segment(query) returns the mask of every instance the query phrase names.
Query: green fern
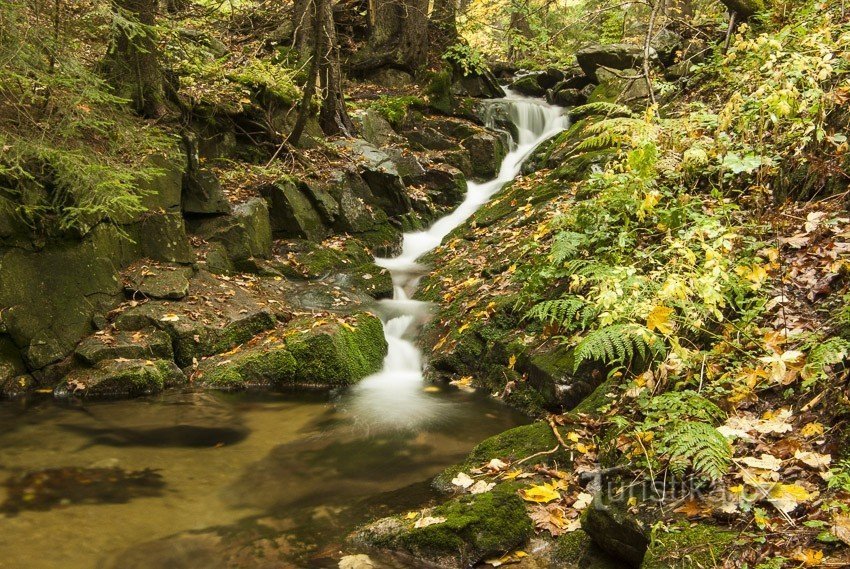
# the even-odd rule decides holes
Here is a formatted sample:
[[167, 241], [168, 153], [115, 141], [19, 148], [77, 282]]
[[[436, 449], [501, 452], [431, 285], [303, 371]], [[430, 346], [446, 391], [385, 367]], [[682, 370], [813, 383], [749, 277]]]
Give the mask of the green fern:
[[646, 121], [628, 117], [617, 117], [600, 121], [587, 127], [586, 131], [587, 137], [575, 148], [579, 151], [586, 152], [627, 145], [648, 127]]
[[715, 404], [692, 390], [677, 392], [669, 392], [653, 397], [641, 407], [648, 421], [667, 422], [671, 420], [679, 421], [688, 420], [704, 422], [713, 425], [717, 425], [723, 422], [726, 414]]
[[587, 242], [587, 238], [585, 234], [572, 231], [561, 231], [555, 237], [552, 244], [550, 254], [550, 258], [553, 264], [558, 265], [577, 255], [581, 249]]
[[586, 361], [598, 361], [608, 364], [628, 362], [637, 355], [646, 360], [651, 355], [658, 355], [663, 350], [663, 343], [659, 337], [644, 326], [633, 324], [615, 324], [590, 332], [576, 347], [574, 353], [574, 372]]
[[560, 299], [538, 303], [527, 312], [526, 318], [536, 320], [550, 324], [556, 324], [569, 330], [574, 328], [577, 323], [580, 328], [586, 328], [596, 315], [598, 311], [583, 299], [575, 296], [569, 296]]
[[583, 105], [574, 108], [571, 114], [576, 116], [593, 115], [622, 116], [632, 116], [632, 110], [626, 106], [621, 104], [606, 102], [594, 102]]
[[731, 465], [733, 455], [731, 446], [725, 437], [715, 428], [707, 423], [691, 421], [678, 422], [673, 428], [665, 429], [660, 444], [659, 454], [666, 458], [671, 472], [679, 477], [683, 477], [689, 468], [693, 469], [694, 474], [714, 480], [719, 479], [727, 473]]
[[828, 377], [828, 367], [842, 362], [847, 358], [850, 353], [850, 341], [839, 337], [834, 337], [819, 343], [812, 348], [807, 357], [807, 362], [801, 373], [805, 379], [804, 383], [804, 387], [808, 387], [817, 382]]

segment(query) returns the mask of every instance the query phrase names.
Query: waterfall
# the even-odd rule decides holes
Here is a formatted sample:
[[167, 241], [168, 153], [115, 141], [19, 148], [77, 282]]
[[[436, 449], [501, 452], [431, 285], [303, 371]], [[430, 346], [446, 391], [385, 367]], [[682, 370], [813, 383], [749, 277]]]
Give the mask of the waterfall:
[[468, 182], [465, 199], [452, 213], [438, 220], [428, 230], [404, 234], [402, 253], [395, 258], [376, 258], [376, 264], [391, 271], [395, 291], [393, 299], [381, 301], [379, 307], [384, 323], [384, 331], [389, 348], [382, 371], [363, 380], [350, 392], [346, 405], [357, 419], [367, 424], [409, 427], [440, 418], [447, 410], [445, 401], [428, 396], [424, 391], [421, 353], [414, 343], [417, 332], [428, 318], [429, 305], [410, 299], [425, 269], [417, 262], [424, 254], [437, 247], [448, 234], [467, 219], [505, 185], [518, 175], [522, 165], [537, 145], [565, 129], [568, 123], [562, 108], [507, 91], [507, 98], [488, 101], [484, 110], [484, 120], [489, 126], [498, 128], [498, 121], [507, 119], [516, 126], [518, 139], [503, 161], [498, 175], [495, 179], [482, 183]]

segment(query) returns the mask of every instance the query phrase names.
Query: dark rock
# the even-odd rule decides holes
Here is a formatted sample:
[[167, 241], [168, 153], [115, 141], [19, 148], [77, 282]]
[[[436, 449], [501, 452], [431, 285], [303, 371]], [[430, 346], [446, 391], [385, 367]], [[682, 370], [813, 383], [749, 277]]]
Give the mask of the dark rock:
[[747, 20], [752, 16], [766, 9], [766, 5], [765, 0], [721, 0], [722, 3], [732, 12], [736, 13], [743, 20]]
[[501, 164], [508, 151], [508, 146], [505, 140], [501, 137], [486, 131], [481, 132], [463, 140], [461, 144], [468, 151], [472, 165], [472, 176], [486, 180], [495, 178], [501, 168]]
[[414, 154], [397, 148], [388, 148], [385, 151], [395, 165], [398, 172], [405, 184], [419, 184], [425, 174], [425, 170]]
[[104, 360], [131, 359], [153, 359], [172, 360], [174, 356], [171, 337], [164, 331], [153, 328], [149, 328], [134, 332], [116, 331], [106, 334], [89, 336], [79, 343], [75, 351], [75, 357], [87, 365], [92, 366]]
[[424, 177], [424, 183], [427, 191], [432, 201], [441, 205], [448, 206], [454, 206], [462, 202], [465, 196], [467, 188], [467, 183], [464, 174], [459, 169], [449, 165], [435, 165], [426, 171]]
[[601, 381], [601, 379], [593, 379], [591, 374], [579, 376], [573, 373], [573, 364], [572, 351], [563, 349], [558, 348], [535, 354], [521, 358], [518, 364], [518, 368], [522, 373], [527, 374], [529, 383], [543, 397], [548, 408], [562, 408], [571, 409], [577, 405], [590, 394]]
[[571, 107], [583, 105], [587, 102], [587, 98], [579, 89], [562, 89], [555, 91], [550, 91], [550, 93], [547, 97], [547, 100], [552, 104], [564, 107]]
[[[183, 174], [187, 166], [187, 159], [181, 148], [176, 147], [168, 154], [155, 154], [144, 159], [144, 166], [157, 168], [161, 171], [156, 175], [147, 179], [138, 179], [136, 183], [142, 196], [141, 203], [148, 211], [163, 211], [169, 213], [177, 213], [181, 212], [182, 180]], [[123, 219], [118, 221], [123, 224], [132, 221]]]
[[92, 368], [83, 368], [72, 371], [54, 390], [55, 397], [77, 396], [89, 398], [98, 398], [130, 397], [160, 392], [165, 388], [185, 383], [186, 379], [181, 370], [171, 361], [162, 360], [152, 361], [144, 359], [134, 360], [108, 360], [102, 361]]
[[488, 71], [482, 73], [466, 75], [457, 78], [452, 85], [451, 90], [453, 95], [477, 98], [500, 98], [505, 96], [504, 90], [499, 85], [494, 75]]
[[628, 498], [633, 494], [625, 491], [615, 499], [610, 498], [599, 493], [585, 512], [581, 520], [582, 528], [606, 554], [623, 561], [631, 567], [640, 568], [650, 542], [651, 525], [629, 512]]
[[197, 234], [208, 241], [221, 243], [227, 251], [228, 255], [237, 268], [243, 267], [251, 269], [251, 260], [255, 258], [266, 259], [271, 256], [272, 237], [268, 206], [262, 198], [253, 198], [235, 207], [233, 214], [197, 221], [194, 228]]
[[619, 103], [639, 110], [649, 100], [650, 94], [649, 87], [641, 72], [635, 69], [613, 70], [601, 66], [596, 72], [599, 83], [588, 98], [588, 103], [602, 102]]
[[581, 90], [591, 83], [591, 78], [587, 76], [581, 68], [577, 66], [570, 68], [564, 72], [564, 79], [556, 84], [553, 88], [554, 90], [565, 89], [577, 89]]
[[369, 187], [377, 205], [391, 216], [403, 215], [412, 211], [412, 205], [406, 191], [405, 186], [396, 165], [388, 155], [364, 140], [354, 139], [338, 141], [334, 144], [346, 150], [352, 158], [358, 164], [360, 175]]
[[192, 269], [187, 267], [175, 267], [149, 266], [145, 264], [138, 264], [125, 272], [125, 291], [135, 299], [139, 296], [146, 298], [178, 300], [184, 298], [189, 292], [189, 279], [192, 274]]
[[666, 28], [664, 28], [655, 33], [651, 41], [651, 47], [655, 49], [661, 64], [666, 67], [675, 63], [677, 57], [677, 53], [683, 48], [683, 38], [675, 32]]
[[26, 373], [26, 367], [21, 357], [17, 347], [8, 336], [0, 335], [0, 389], [7, 392], [7, 385], [14, 390], [16, 379]]
[[564, 72], [555, 68], [548, 68], [541, 73], [537, 74], [537, 82], [539, 86], [546, 90], [553, 88], [557, 83], [564, 80], [566, 76]]
[[363, 139], [376, 146], [381, 147], [390, 144], [400, 142], [402, 139], [395, 131], [391, 125], [380, 112], [375, 109], [370, 108], [354, 113], [351, 117], [360, 134]]
[[322, 241], [328, 234], [328, 229], [322, 216], [308, 196], [309, 189], [306, 185], [287, 179], [283, 179], [278, 182], [261, 187], [259, 191], [268, 204], [272, 232], [278, 237], [296, 237], [309, 239], [315, 241]]
[[380, 86], [393, 89], [410, 86], [414, 83], [414, 79], [412, 75], [406, 72], [394, 68], [384, 67], [379, 70], [369, 77], [369, 80]]
[[200, 168], [196, 170], [189, 170], [183, 177], [183, 212], [189, 214], [222, 214], [231, 212], [231, 206], [221, 187], [218, 178], [214, 172], [205, 168]]
[[[575, 54], [580, 66], [586, 75], [597, 82], [597, 68], [606, 67], [617, 70], [624, 70], [641, 67], [644, 59], [644, 50], [642, 46], [631, 44], [622, 43], [618, 44], [592, 45], [581, 49]], [[654, 49], [650, 47], [650, 59], [658, 59]]]
[[547, 90], [538, 83], [538, 74], [530, 74], [519, 78], [510, 84], [510, 89], [524, 95], [532, 97], [544, 97]]
[[177, 214], [153, 214], [147, 216], [133, 226], [129, 231], [138, 244], [139, 250], [139, 256], [158, 261], [186, 264], [195, 262], [196, 258], [188, 238], [184, 221], [182, 215]]
[[567, 533], [558, 537], [552, 552], [552, 561], [559, 567], [579, 567], [583, 569], [622, 569], [626, 567], [617, 559], [605, 554], [593, 541], [584, 530], [579, 529], [573, 532]]
[[440, 132], [433, 128], [428, 126], [421, 126], [417, 128], [405, 131], [404, 135], [413, 148], [425, 150], [449, 150], [457, 147], [457, 144]]

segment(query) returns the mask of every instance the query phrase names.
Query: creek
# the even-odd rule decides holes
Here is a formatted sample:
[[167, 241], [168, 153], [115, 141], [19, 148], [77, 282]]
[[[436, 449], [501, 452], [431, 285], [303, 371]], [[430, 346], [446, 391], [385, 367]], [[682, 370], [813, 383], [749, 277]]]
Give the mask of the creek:
[[414, 509], [434, 497], [427, 481], [462, 458], [482, 439], [526, 422], [526, 418], [482, 394], [424, 386], [422, 354], [413, 342], [430, 313], [428, 306], [411, 298], [426, 268], [417, 261], [518, 174], [522, 164], [536, 146], [568, 126], [561, 109], [508, 93], [507, 98], [488, 102], [484, 113], [489, 122], [508, 119], [516, 126], [517, 140], [503, 161], [498, 178], [484, 183], [469, 183], [466, 198], [458, 208], [425, 231], [405, 234], [401, 255], [376, 261], [392, 272], [395, 296], [378, 304], [389, 348], [382, 371], [339, 393], [207, 393], [180, 390], [128, 401], [92, 402], [42, 400], [0, 404], [0, 478], [7, 480], [0, 494], [3, 519], [0, 534], [0, 569], [51, 569], [218, 568], [227, 562], [244, 567], [272, 567], [257, 560], [270, 557], [289, 559], [293, 567], [336, 567], [338, 545], [356, 525], [374, 517]]

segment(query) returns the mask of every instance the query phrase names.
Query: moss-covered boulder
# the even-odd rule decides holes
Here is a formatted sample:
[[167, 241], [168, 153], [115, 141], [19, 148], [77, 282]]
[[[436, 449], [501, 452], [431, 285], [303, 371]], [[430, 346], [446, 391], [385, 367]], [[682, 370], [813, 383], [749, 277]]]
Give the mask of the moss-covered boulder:
[[196, 258], [189, 241], [183, 216], [179, 213], [148, 214], [141, 220], [126, 228], [128, 233], [137, 245], [137, 256], [164, 262], [187, 264], [195, 262]]
[[655, 531], [640, 569], [684, 569], [698, 567], [716, 567], [721, 560], [727, 557], [726, 550], [738, 536], [738, 532], [733, 531], [703, 522], [694, 523], [680, 522], [669, 527], [664, 531]]
[[584, 531], [580, 529], [558, 537], [552, 550], [551, 557], [554, 566], [559, 567], [581, 569], [623, 569], [627, 566], [616, 559], [605, 554]]
[[290, 332], [287, 336], [287, 346], [296, 362], [292, 378], [292, 384], [310, 386], [340, 386], [349, 385], [380, 370], [388, 348], [380, 319], [370, 313], [360, 313], [346, 318], [330, 318], [325, 320], [303, 319], [294, 320], [289, 326]]
[[186, 379], [182, 372], [172, 361], [164, 360], [121, 360], [105, 360], [90, 368], [77, 369], [68, 374], [54, 390], [55, 397], [76, 396], [90, 398], [107, 398], [130, 397], [154, 393], [184, 383]]
[[183, 177], [182, 207], [184, 213], [192, 215], [210, 215], [230, 213], [232, 208], [227, 197], [224, 193], [217, 175], [210, 169], [198, 166], [190, 169]]
[[272, 233], [278, 237], [296, 237], [319, 241], [328, 236], [328, 230], [325, 220], [317, 207], [312, 201], [305, 185], [289, 179], [282, 179], [272, 184], [264, 185], [259, 191], [268, 204]]
[[335, 145], [358, 165], [360, 175], [368, 186], [374, 199], [376, 205], [381, 208], [390, 216], [399, 216], [412, 212], [412, 205], [401, 176], [396, 165], [389, 155], [368, 142], [360, 139], [336, 141]]
[[543, 97], [546, 93], [546, 89], [539, 84], [537, 74], [530, 74], [517, 79], [510, 85], [510, 89], [527, 96], [536, 97]]
[[[626, 43], [619, 43], [615, 44], [594, 44], [585, 47], [576, 52], [576, 58], [585, 75], [598, 81], [597, 71], [601, 66], [617, 70], [626, 70], [642, 66], [645, 56], [644, 47], [639, 45]], [[650, 47], [650, 58], [653, 62], [657, 57], [655, 50]]]
[[257, 387], [279, 387], [289, 384], [294, 376], [296, 363], [284, 340], [274, 335], [266, 336], [257, 344], [236, 352], [205, 360], [193, 378], [195, 384], [211, 389], [234, 390]]
[[124, 289], [129, 296], [140, 300], [145, 298], [179, 300], [187, 296], [189, 289], [189, 279], [192, 275], [192, 268], [180, 266], [162, 266], [143, 262], [139, 262], [128, 268], [124, 273]]
[[209, 241], [221, 243], [225, 248], [237, 269], [250, 270], [255, 269], [254, 258], [267, 259], [271, 256], [272, 234], [268, 207], [262, 198], [253, 198], [233, 208], [233, 214], [195, 221], [193, 228], [198, 235]]
[[355, 536], [355, 541], [375, 547], [401, 552], [434, 563], [439, 567], [468, 568], [489, 555], [500, 555], [521, 545], [534, 534], [533, 524], [526, 513], [525, 505], [516, 492], [517, 487], [513, 484], [503, 484], [483, 494], [462, 496], [422, 513], [422, 517], [432, 518], [431, 524], [416, 528], [416, 520], [397, 517], [380, 520], [360, 530]]
[[495, 178], [501, 168], [501, 164], [508, 151], [509, 145], [505, 136], [484, 131], [475, 134], [463, 140], [461, 144], [469, 153], [472, 166], [472, 173], [473, 177], [484, 180]]
[[398, 142], [402, 139], [395, 131], [390, 123], [378, 109], [369, 108], [353, 113], [351, 116], [352, 120], [357, 128], [361, 137], [372, 144], [379, 147]]
[[585, 511], [581, 520], [582, 528], [605, 553], [622, 561], [631, 567], [637, 568], [641, 566], [650, 542], [651, 525], [648, 520], [652, 517], [645, 509], [640, 516], [630, 512], [629, 499], [634, 497], [641, 501], [644, 496], [644, 488], [633, 488], [617, 494], [597, 494], [591, 504]]
[[[550, 451], [559, 444], [550, 427], [546, 422], [539, 421], [531, 424], [514, 428], [489, 438], [477, 445], [464, 461], [447, 469], [437, 476], [432, 483], [433, 487], [442, 492], [450, 492], [456, 489], [451, 480], [461, 472], [468, 472], [473, 469], [481, 467], [496, 458], [506, 461], [520, 460], [541, 452]], [[568, 453], [560, 450], [548, 455], [541, 455], [537, 462], [526, 462], [530, 466], [556, 459], [563, 469], [570, 461]]]

